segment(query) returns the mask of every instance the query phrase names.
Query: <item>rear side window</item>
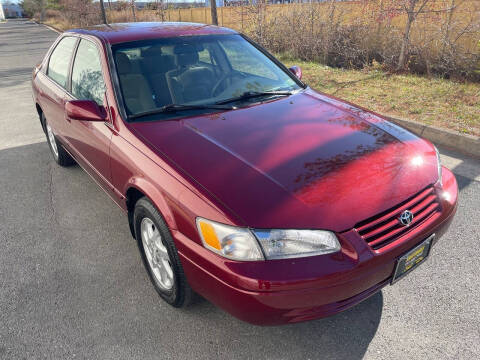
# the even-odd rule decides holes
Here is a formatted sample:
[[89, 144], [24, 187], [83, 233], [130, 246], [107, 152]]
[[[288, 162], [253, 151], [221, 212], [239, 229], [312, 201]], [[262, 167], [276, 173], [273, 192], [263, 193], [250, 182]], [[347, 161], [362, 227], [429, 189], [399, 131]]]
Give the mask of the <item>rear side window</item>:
[[103, 98], [105, 90], [105, 86], [101, 66], [99, 54], [96, 46], [92, 42], [82, 39], [78, 47], [76, 54], [72, 71], [72, 93], [77, 99], [84, 100], [92, 100], [101, 105], [103, 102]]
[[70, 61], [72, 54], [77, 38], [75, 37], [66, 37], [60, 41], [53, 51], [50, 57], [48, 66], [47, 75], [57, 83], [65, 88], [67, 84], [68, 73]]

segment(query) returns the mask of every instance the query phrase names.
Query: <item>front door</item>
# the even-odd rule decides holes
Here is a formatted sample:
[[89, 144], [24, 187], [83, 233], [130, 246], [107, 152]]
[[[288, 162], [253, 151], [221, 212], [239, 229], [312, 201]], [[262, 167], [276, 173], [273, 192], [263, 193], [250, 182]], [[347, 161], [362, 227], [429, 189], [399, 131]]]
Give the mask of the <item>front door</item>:
[[[66, 140], [74, 155], [81, 164], [100, 185], [111, 195], [112, 191], [109, 150], [112, 132], [107, 125], [111, 119], [107, 119], [107, 123], [75, 120], [67, 118], [65, 134]], [[73, 63], [71, 74], [71, 93], [75, 99], [82, 100], [91, 100], [96, 102], [99, 106], [108, 107], [104, 104], [105, 86], [104, 77], [102, 71], [101, 60], [97, 45], [89, 40], [81, 39], [77, 49]]]

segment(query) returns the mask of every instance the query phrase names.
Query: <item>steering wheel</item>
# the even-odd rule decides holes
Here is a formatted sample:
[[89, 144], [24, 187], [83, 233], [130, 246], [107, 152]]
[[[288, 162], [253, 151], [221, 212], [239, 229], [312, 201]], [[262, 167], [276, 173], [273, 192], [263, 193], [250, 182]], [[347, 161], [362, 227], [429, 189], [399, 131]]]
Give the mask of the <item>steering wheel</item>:
[[215, 84], [213, 87], [211, 94], [214, 98], [217, 94], [218, 96], [217, 92], [219, 88], [225, 81], [226, 80], [230, 78], [231, 79], [233, 78], [233, 74], [231, 72], [223, 75], [221, 77]]

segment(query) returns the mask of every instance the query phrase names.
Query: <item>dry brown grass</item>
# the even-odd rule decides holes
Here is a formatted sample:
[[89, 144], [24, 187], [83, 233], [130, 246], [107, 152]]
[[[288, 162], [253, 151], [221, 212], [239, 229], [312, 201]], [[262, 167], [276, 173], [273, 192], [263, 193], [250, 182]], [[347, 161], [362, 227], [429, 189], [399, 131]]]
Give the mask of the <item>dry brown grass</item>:
[[480, 136], [480, 83], [460, 82], [438, 78], [429, 78], [408, 74], [389, 74], [375, 67], [361, 70], [352, 70], [333, 68], [316, 63], [289, 59], [279, 57], [288, 66], [297, 65], [302, 66], [304, 81], [314, 88], [326, 93], [331, 94], [382, 114], [414, 120], [422, 123], [450, 129], [472, 135]]
[[[260, 4], [249, 6], [218, 8], [219, 25], [229, 27], [245, 33], [273, 52], [285, 53], [292, 57], [321, 62], [331, 66], [358, 68], [371, 64], [373, 60], [382, 63], [385, 69], [393, 70], [397, 67], [406, 19], [406, 14], [400, 10], [402, 0], [364, 0], [356, 1], [269, 5]], [[411, 30], [406, 71], [422, 74], [436, 73], [446, 77], [468, 78], [480, 80], [480, 0], [430, 0], [425, 11], [419, 14]], [[212, 23], [209, 8], [197, 8], [136, 11], [136, 21], [174, 21]], [[57, 12], [55, 16], [50, 16], [48, 21], [61, 28], [82, 26], [99, 22], [98, 9], [80, 14], [75, 0], [61, 0], [65, 3], [63, 13]], [[126, 2], [123, 10], [106, 11], [109, 23], [135, 21], [131, 9]]]

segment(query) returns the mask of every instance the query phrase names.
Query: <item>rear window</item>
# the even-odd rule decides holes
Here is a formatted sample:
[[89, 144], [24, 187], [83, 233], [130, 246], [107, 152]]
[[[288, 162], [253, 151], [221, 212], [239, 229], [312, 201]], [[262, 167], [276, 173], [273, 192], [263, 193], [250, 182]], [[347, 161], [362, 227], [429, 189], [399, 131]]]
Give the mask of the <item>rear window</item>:
[[72, 55], [73, 50], [77, 39], [76, 37], [66, 37], [61, 40], [55, 48], [50, 57], [47, 71], [47, 75], [57, 83], [61, 86], [65, 88], [67, 84], [67, 80], [68, 76], [69, 66]]

